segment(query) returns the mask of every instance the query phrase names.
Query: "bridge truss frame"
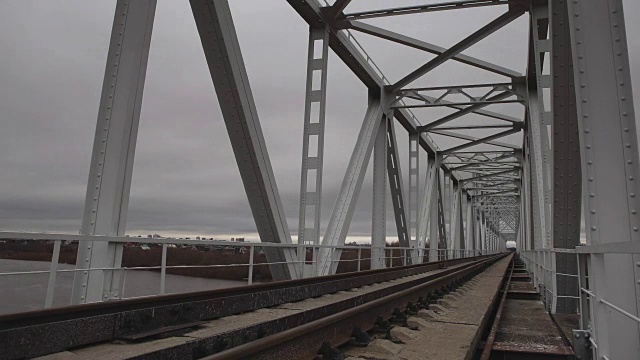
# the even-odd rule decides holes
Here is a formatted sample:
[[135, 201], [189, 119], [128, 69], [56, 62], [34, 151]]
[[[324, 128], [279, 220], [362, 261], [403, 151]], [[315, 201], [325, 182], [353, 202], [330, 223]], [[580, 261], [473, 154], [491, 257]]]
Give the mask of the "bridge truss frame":
[[[573, 313], [580, 309], [581, 328], [577, 335], [588, 334], [596, 358], [640, 358], [640, 256], [637, 208], [638, 150], [622, 0], [459, 0], [435, 4], [344, 13], [351, 0], [336, 0], [332, 5], [314, 0], [286, 0], [309, 26], [309, 32], [298, 241], [316, 247], [312, 272], [293, 265], [300, 257], [290, 236], [227, 0], [190, 0], [200, 39], [261, 241], [285, 245], [265, 247], [274, 280], [335, 273], [368, 164], [373, 154], [374, 198], [372, 216], [372, 246], [380, 248], [386, 245], [386, 195], [390, 191], [400, 247], [412, 248], [410, 261], [416, 263], [454, 257], [456, 253], [506, 250], [506, 242], [515, 240], [549, 309], [555, 313]], [[92, 156], [81, 234], [96, 239], [80, 243], [72, 300], [80, 303], [118, 299], [121, 285], [116, 275], [122, 259], [122, 242], [107, 240], [124, 236], [137, 133], [156, 0], [117, 0]], [[324, 133], [329, 49], [333, 51], [369, 90], [368, 107], [324, 236], [320, 237]], [[362, 22], [372, 18], [500, 5], [509, 7], [506, 12], [451, 47], [444, 48]], [[461, 53], [526, 13], [530, 20], [528, 65], [524, 74]], [[432, 59], [394, 83], [389, 82], [355, 38], [356, 31], [436, 55]], [[456, 61], [506, 77], [508, 81], [435, 87], [408, 87], [412, 82], [448, 61]], [[409, 188], [404, 190], [396, 136], [396, 122], [409, 133]], [[445, 107], [458, 111], [427, 123], [419, 122], [411, 108]], [[501, 121], [500, 125], [454, 126], [449, 123], [470, 113]], [[524, 105], [523, 119], [483, 109], [490, 104], [517, 103]], [[440, 150], [429, 134], [464, 140], [462, 145]], [[498, 132], [478, 139], [459, 131], [487, 128]], [[580, 208], [584, 208], [586, 246], [580, 246]], [[513, 134], [523, 134], [522, 144], [516, 145], [499, 140]], [[428, 158], [426, 169], [420, 169], [420, 156]], [[486, 89], [481, 96], [470, 96], [471, 90]], [[372, 262], [374, 268], [385, 267], [384, 262]], [[462, 95], [465, 100], [452, 100], [452, 95]], [[483, 144], [494, 148], [477, 150]], [[426, 186], [419, 187], [422, 175]], [[88, 271], [94, 268], [117, 270]]]

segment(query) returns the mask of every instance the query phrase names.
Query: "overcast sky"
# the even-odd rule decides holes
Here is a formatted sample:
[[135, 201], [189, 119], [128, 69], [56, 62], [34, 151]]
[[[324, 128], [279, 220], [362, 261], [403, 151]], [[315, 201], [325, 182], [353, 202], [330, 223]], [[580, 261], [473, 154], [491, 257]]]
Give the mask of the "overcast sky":
[[[80, 227], [94, 133], [115, 0], [5, 0], [0, 3], [0, 189], [0, 231], [48, 231], [77, 233]], [[255, 237], [256, 229], [229, 141], [188, 2], [184, 0], [158, 0], [139, 129], [127, 227], [127, 234], [200, 235], [219, 238], [238, 236]], [[266, 142], [292, 235], [297, 232], [308, 27], [284, 0], [230, 0], [230, 4]], [[366, 89], [339, 59], [331, 53], [329, 63], [323, 206], [323, 233], [335, 200], [366, 109]], [[501, 6], [380, 19], [368, 22], [442, 46], [451, 46], [506, 10]], [[526, 14], [464, 53], [525, 73], [528, 20]], [[392, 82], [405, 75], [434, 56], [361, 34], [358, 38]], [[447, 63], [414, 84], [427, 86], [501, 81], [505, 78], [455, 63]], [[624, 0], [634, 84], [639, 84], [640, 48], [636, 34], [640, 33], [640, 2]], [[369, 168], [349, 236], [367, 237], [371, 224], [371, 172]], [[428, 1], [354, 0], [346, 12], [396, 5], [436, 2]], [[401, 163], [406, 174], [407, 134], [397, 125], [401, 153], [406, 157]], [[427, 122], [446, 114], [447, 110], [423, 110], [416, 113]], [[522, 117], [522, 105], [491, 108]], [[388, 235], [396, 232], [389, 206]], [[434, 137], [444, 148], [459, 143]], [[508, 140], [520, 143], [514, 135]]]

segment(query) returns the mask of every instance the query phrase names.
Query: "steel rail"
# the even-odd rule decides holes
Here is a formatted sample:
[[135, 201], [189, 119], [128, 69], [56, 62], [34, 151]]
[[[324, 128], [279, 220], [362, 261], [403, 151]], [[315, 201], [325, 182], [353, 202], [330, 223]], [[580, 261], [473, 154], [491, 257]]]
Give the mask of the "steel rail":
[[343, 345], [351, 339], [353, 330], [357, 328], [364, 332], [373, 328], [378, 318], [387, 319], [398, 309], [406, 307], [409, 302], [416, 302], [430, 293], [443, 288], [450, 284], [467, 277], [509, 255], [510, 254], [499, 254], [456, 271], [438, 276], [435, 278], [404, 290], [397, 292], [308, 323], [203, 358], [209, 360], [246, 359], [271, 359], [286, 358], [313, 359], [322, 345], [327, 344], [333, 347]]
[[[58, 352], [71, 348], [161, 331], [164, 328], [171, 329], [177, 326], [186, 326], [205, 320], [213, 319], [320, 296], [354, 288], [463, 264], [470, 264], [487, 259], [492, 256], [478, 256], [384, 269], [339, 274], [335, 275], [253, 285], [226, 289], [167, 295], [79, 305], [0, 316], [0, 348], [6, 349], [2, 356], [8, 358], [23, 358]], [[43, 334], [65, 334], [65, 341], [43, 341]]]
[[509, 289], [513, 273], [514, 267], [514, 262], [512, 257], [510, 264], [510, 272], [506, 281], [504, 285], [503, 292], [497, 311], [488, 336], [481, 354], [480, 360], [489, 360], [499, 325]]

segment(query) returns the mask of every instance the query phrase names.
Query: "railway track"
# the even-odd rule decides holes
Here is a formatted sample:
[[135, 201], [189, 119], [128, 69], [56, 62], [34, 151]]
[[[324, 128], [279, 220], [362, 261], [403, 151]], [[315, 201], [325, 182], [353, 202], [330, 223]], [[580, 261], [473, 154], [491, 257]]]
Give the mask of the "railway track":
[[[503, 257], [503, 255], [448, 260], [381, 270], [374, 270], [211, 291], [188, 293], [83, 305], [25, 313], [0, 316], [0, 359], [12, 359], [30, 357], [60, 352], [71, 349], [104, 350], [116, 341], [122, 344], [123, 358], [201, 358], [224, 359], [249, 358], [314, 358], [321, 347], [329, 359], [333, 347], [349, 342], [355, 331], [363, 334], [376, 326], [384, 328], [388, 319], [401, 321], [405, 315], [429, 304]], [[302, 304], [306, 300], [310, 303], [321, 303], [307, 309], [287, 308], [274, 316], [275, 308], [284, 304]], [[230, 318], [262, 313], [262, 317], [238, 325], [228, 326]], [[354, 289], [368, 289], [360, 293], [348, 294]], [[162, 342], [162, 338], [179, 340]], [[349, 296], [327, 295], [344, 293]], [[216, 319], [227, 322], [223, 326]]]

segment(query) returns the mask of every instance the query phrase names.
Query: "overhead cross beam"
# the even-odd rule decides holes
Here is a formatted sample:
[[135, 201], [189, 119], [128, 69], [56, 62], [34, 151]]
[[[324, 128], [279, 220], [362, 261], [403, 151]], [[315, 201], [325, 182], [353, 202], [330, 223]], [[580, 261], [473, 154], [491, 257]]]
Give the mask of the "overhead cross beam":
[[402, 15], [441, 11], [480, 7], [486, 6], [503, 5], [507, 5], [513, 2], [513, 0], [466, 0], [464, 1], [451, 1], [433, 4], [400, 7], [374, 10], [350, 13], [344, 16], [348, 19], [366, 19]]
[[449, 154], [462, 149], [481, 144], [486, 143], [489, 141], [507, 136], [521, 131], [520, 127], [515, 127], [512, 129], [508, 130], [482, 138], [457, 146], [441, 151], [442, 154]]
[[524, 14], [524, 7], [516, 6], [469, 36], [445, 51], [424, 65], [410, 73], [389, 87], [390, 91], [394, 92], [404, 87], [420, 77], [426, 74], [463, 51], [480, 41]]
[[[438, 55], [445, 53], [447, 49], [430, 43], [397, 33], [368, 24], [357, 21], [346, 21], [338, 23], [338, 28], [347, 28], [397, 43], [433, 54]], [[517, 78], [522, 76], [522, 74], [507, 68], [463, 54], [456, 54], [450, 59], [452, 60], [511, 78]]]
[[[491, 103], [484, 102], [482, 103], [471, 105], [463, 108], [459, 111], [439, 119], [423, 126], [419, 127], [418, 131], [424, 132], [428, 131], [437, 127], [438, 126], [446, 123], [483, 108]], [[492, 102], [499, 101], [508, 98], [514, 95], [509, 91], [504, 91], [493, 96], [487, 99], [487, 101]]]
[[[474, 136], [466, 135], [447, 131], [433, 130], [429, 132], [436, 134], [466, 140], [474, 141], [480, 139]], [[507, 148], [516, 150], [521, 148], [519, 146], [503, 142], [493, 141], [485, 141], [486, 144]]]

